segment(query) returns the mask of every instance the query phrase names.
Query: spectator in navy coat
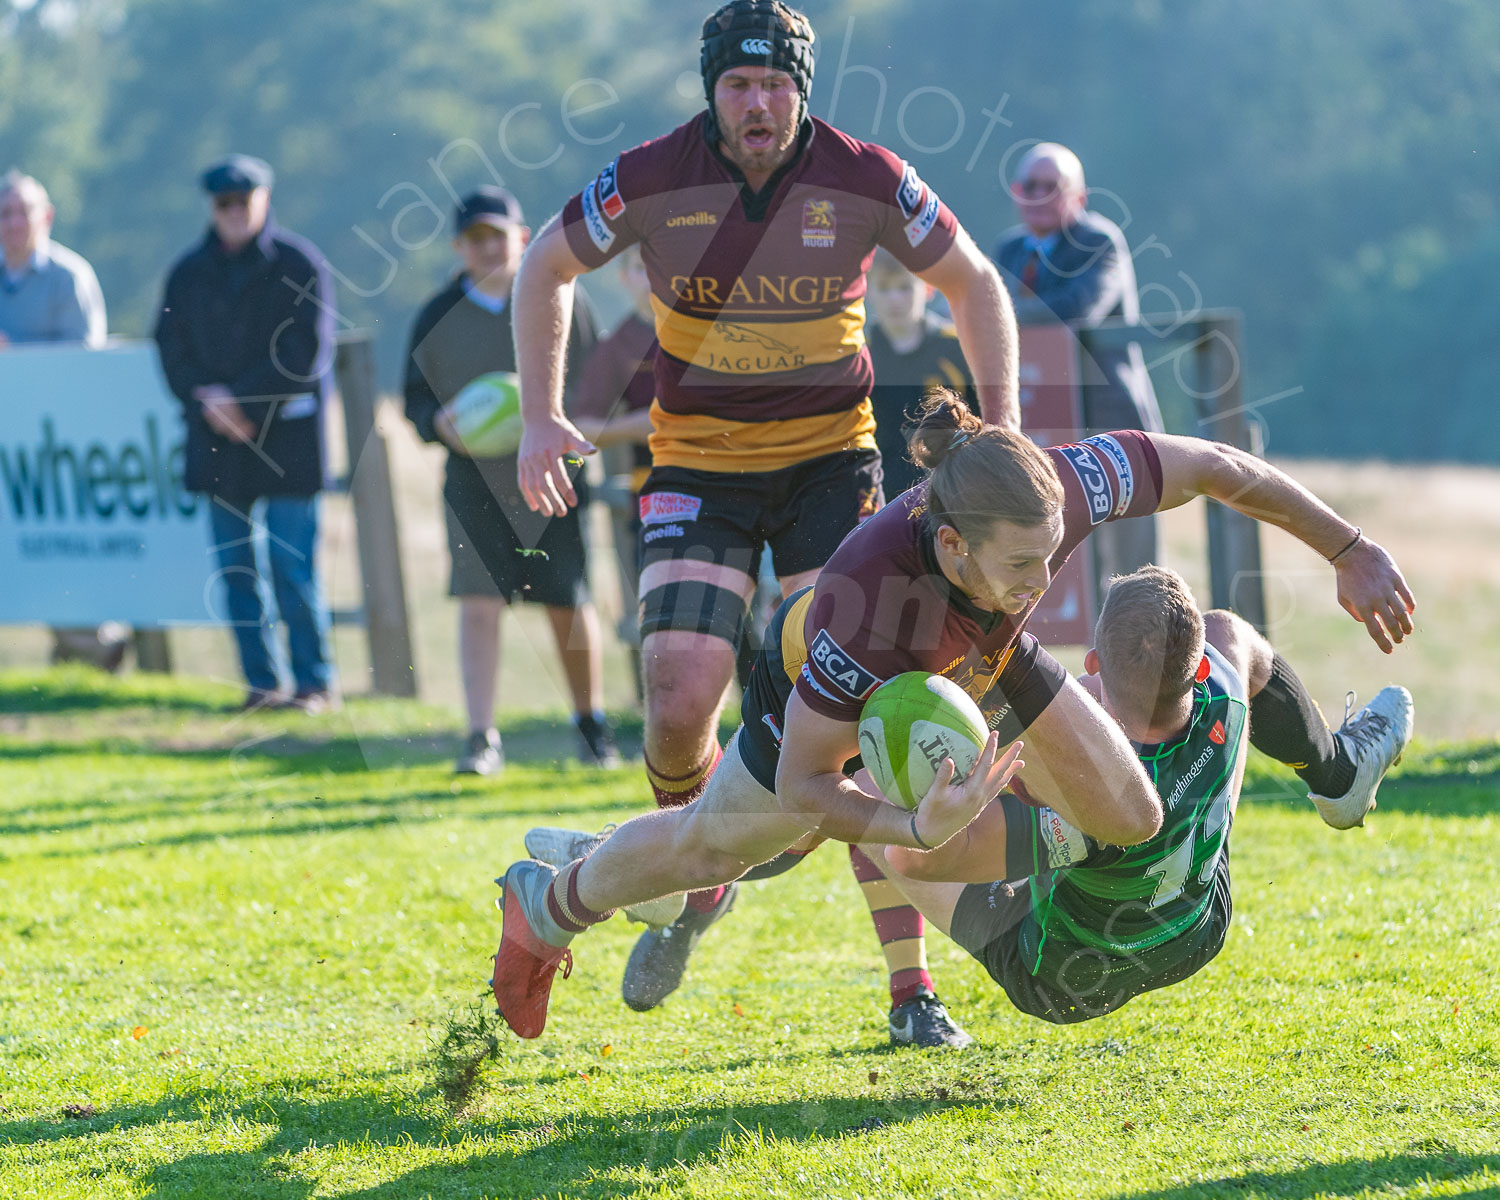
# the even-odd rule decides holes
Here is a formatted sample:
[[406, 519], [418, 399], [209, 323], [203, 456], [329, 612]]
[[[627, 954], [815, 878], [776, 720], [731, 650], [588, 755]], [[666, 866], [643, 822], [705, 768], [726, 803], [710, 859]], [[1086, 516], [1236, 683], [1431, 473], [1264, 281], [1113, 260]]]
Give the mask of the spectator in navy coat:
[[[319, 492], [324, 485], [323, 411], [331, 380], [334, 346], [334, 294], [326, 262], [314, 245], [276, 225], [270, 210], [271, 168], [259, 159], [235, 154], [207, 169], [200, 182], [211, 203], [211, 225], [202, 241], [172, 266], [155, 334], [164, 372], [182, 406], [187, 429], [185, 476], [188, 489], [207, 494], [227, 618], [234, 631], [248, 689], [245, 707], [291, 705], [317, 713], [337, 704], [316, 561]], [[292, 691], [284, 690], [263, 593], [256, 547], [263, 533], [277, 613], [287, 629]]]

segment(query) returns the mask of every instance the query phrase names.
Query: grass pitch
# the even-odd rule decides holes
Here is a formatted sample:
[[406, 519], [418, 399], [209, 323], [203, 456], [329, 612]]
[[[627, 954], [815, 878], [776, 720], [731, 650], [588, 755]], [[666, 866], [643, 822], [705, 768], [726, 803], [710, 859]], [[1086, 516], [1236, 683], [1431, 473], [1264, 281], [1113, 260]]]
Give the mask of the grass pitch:
[[682, 991], [657, 1013], [631, 1014], [617, 996], [634, 929], [619, 920], [578, 942], [576, 972], [557, 986], [547, 1035], [525, 1044], [495, 1026], [477, 1000], [499, 930], [490, 878], [519, 853], [523, 829], [542, 821], [597, 826], [650, 804], [642, 776], [559, 765], [567, 733], [540, 720], [505, 731], [513, 766], [498, 782], [452, 778], [450, 718], [439, 709], [367, 700], [330, 719], [230, 713], [237, 692], [201, 683], [52, 672], [0, 675], [0, 982], [0, 1197], [617, 1197], [863, 1196], [1204, 1198], [1500, 1195], [1500, 747], [1419, 745], [1385, 787], [1368, 829], [1327, 831], [1285, 773], [1256, 761], [1232, 842], [1237, 914], [1227, 950], [1199, 976], [1092, 1023], [1057, 1029], [1016, 1014], [976, 966], [938, 935], [929, 942], [940, 993], [980, 1045], [957, 1055], [887, 1049], [882, 962], [843, 852], [828, 846], [793, 875], [753, 886], [707, 942]]

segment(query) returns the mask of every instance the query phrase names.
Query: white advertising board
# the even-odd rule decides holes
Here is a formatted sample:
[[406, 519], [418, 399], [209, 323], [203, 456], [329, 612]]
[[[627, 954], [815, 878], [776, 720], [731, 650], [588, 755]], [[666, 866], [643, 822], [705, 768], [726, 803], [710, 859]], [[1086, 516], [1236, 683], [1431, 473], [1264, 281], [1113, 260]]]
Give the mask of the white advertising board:
[[179, 405], [161, 379], [154, 344], [116, 343], [98, 351], [74, 347], [20, 346], [0, 351], [0, 623], [92, 624], [111, 619], [137, 625], [212, 624], [222, 621], [204, 497], [182, 491], [184, 428]]

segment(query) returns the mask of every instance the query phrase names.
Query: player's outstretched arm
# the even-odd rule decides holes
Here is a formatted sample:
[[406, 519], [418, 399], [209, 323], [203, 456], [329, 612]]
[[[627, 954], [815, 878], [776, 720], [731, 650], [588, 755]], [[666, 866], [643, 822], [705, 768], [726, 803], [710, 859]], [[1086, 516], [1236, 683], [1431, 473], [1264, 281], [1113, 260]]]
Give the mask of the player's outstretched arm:
[[1372, 640], [1387, 654], [1413, 630], [1414, 597], [1391, 555], [1293, 479], [1258, 457], [1226, 445], [1193, 438], [1152, 433], [1151, 438], [1162, 464], [1162, 510], [1175, 507], [1198, 495], [1209, 496], [1246, 515], [1286, 530], [1330, 561], [1335, 570], [1339, 605], [1365, 625]]
[[[843, 770], [844, 763], [859, 753], [856, 724], [834, 720], [813, 711], [794, 693], [789, 702], [784, 721], [785, 734], [778, 767], [777, 794], [782, 811], [795, 816], [820, 836], [855, 844], [869, 842], [917, 848], [941, 845], [968, 823], [1019, 769], [1020, 742], [1001, 753], [993, 735], [966, 780], [954, 783], [951, 759], [947, 760], [915, 814], [859, 787]], [[914, 833], [914, 814], [921, 825]]]
[[529, 508], [549, 516], [560, 516], [578, 502], [566, 460], [593, 453], [595, 448], [564, 415], [563, 390], [566, 351], [574, 297], [574, 280], [589, 269], [571, 252], [560, 220], [554, 216], [525, 250], [513, 287], [513, 322], [524, 428], [518, 456], [518, 485]]
[[981, 414], [985, 422], [1018, 432], [1021, 426], [1018, 393], [1018, 337], [1013, 305], [997, 271], [962, 228], [955, 241], [933, 267], [919, 273], [919, 277], [942, 292], [949, 304], [958, 336], [979, 398]]

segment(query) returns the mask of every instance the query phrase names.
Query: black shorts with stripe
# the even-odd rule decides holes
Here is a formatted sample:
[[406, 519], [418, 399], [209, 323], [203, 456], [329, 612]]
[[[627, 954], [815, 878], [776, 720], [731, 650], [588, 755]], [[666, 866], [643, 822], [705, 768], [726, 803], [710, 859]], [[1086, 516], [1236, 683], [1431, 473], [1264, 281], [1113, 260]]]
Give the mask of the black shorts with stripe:
[[781, 578], [821, 567], [852, 528], [881, 507], [881, 461], [876, 450], [850, 450], [822, 456], [775, 471], [729, 473], [667, 466], [653, 469], [640, 491], [641, 536], [640, 553], [642, 567], [663, 560], [692, 559], [731, 567], [756, 578], [763, 546], [769, 545], [777, 573]]
[[576, 608], [588, 599], [587, 560], [581, 515], [588, 500], [585, 481], [578, 479], [580, 505], [555, 518], [532, 512], [520, 494], [516, 481], [515, 459], [469, 459], [450, 454], [443, 495], [450, 564], [449, 593], [453, 597], [497, 596], [509, 603], [520, 601], [558, 608]]

